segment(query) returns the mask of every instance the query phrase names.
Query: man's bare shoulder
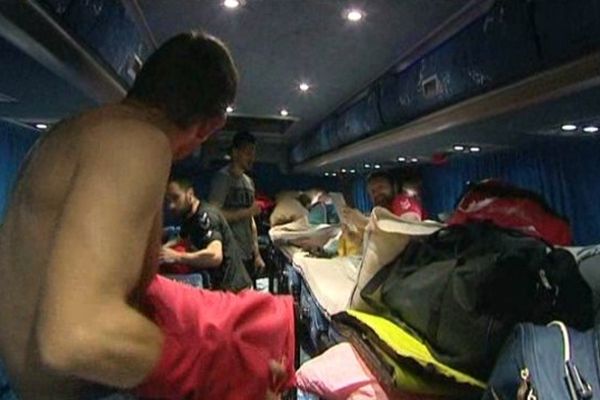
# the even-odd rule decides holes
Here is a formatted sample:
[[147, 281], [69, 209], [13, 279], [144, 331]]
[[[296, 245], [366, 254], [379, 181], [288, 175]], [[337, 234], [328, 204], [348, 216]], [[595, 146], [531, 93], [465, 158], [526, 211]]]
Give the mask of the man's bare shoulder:
[[112, 106], [82, 115], [73, 122], [79, 132], [80, 151], [91, 158], [104, 157], [111, 157], [119, 153], [127, 152], [133, 157], [160, 157], [161, 159], [170, 158], [171, 151], [167, 134], [156, 124], [138, 114], [124, 111], [118, 106]]

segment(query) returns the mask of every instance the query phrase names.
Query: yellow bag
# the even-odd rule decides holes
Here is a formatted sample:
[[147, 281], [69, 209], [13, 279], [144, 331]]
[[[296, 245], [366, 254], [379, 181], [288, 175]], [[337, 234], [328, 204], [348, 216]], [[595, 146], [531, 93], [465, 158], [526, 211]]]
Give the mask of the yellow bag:
[[366, 363], [381, 380], [383, 385], [389, 389], [415, 393], [448, 396], [454, 398], [465, 398], [481, 393], [486, 384], [480, 381], [435, 360], [425, 345], [408, 330], [384, 318], [377, 316], [352, 310], [332, 316], [336, 329], [356, 347]]

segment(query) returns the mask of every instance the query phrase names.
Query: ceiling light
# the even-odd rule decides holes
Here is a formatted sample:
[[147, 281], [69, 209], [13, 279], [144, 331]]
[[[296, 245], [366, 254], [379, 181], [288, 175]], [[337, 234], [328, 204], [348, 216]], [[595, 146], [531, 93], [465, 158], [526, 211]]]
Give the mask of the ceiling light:
[[364, 166], [365, 169], [367, 169], [371, 168], [371, 165], [367, 163], [365, 163]]
[[344, 168], [342, 168], [341, 171], [341, 173], [345, 173], [348, 171]]
[[48, 128], [48, 125], [43, 123], [39, 123], [35, 124], [36, 129], [45, 130]]
[[357, 9], [350, 9], [346, 14], [346, 18], [350, 21], [355, 22], [359, 21], [364, 17], [363, 12]]
[[577, 129], [577, 126], [572, 124], [566, 124], [561, 127], [561, 129], [564, 131], [573, 131]]
[[334, 177], [338, 175], [334, 172], [332, 172], [331, 175], [332, 176]]
[[327, 177], [331, 174], [329, 172], [325, 172], [324, 175], [325, 176]]
[[481, 150], [481, 148], [477, 146], [473, 146], [469, 148], [469, 151], [475, 153], [480, 152]]
[[375, 164], [374, 167], [376, 169], [380, 169], [381, 167], [381, 165], [377, 164]]
[[227, 106], [226, 111], [228, 113], [232, 113], [234, 110], [232, 106]]
[[301, 84], [300, 82], [299, 89], [304, 92], [308, 91], [310, 87], [307, 83], [303, 82]]
[[419, 161], [419, 159], [417, 158], [411, 158], [411, 162], [414, 163], [418, 163]]
[[239, 0], [224, 0], [223, 4], [226, 8], [235, 9], [235, 8], [239, 7], [240, 4]]
[[454, 145], [453, 148], [454, 151], [460, 152], [465, 150], [465, 147], [462, 145]]
[[406, 157], [398, 157], [397, 161], [400, 162], [406, 162]]
[[583, 131], [587, 133], [594, 133], [598, 132], [599, 128], [595, 126], [588, 126], [584, 128]]
[[288, 110], [284, 109], [283, 108], [280, 112], [280, 115], [284, 117], [288, 116], [289, 114]]
[[351, 169], [350, 172], [351, 174], [355, 174], [356, 172], [356, 170], [355, 169]]

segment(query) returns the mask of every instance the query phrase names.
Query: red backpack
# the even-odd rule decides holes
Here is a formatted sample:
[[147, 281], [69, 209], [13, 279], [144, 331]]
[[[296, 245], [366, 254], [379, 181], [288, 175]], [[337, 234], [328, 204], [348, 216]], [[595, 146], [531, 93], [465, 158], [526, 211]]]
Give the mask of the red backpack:
[[554, 245], [568, 246], [572, 244], [572, 235], [568, 221], [554, 212], [538, 194], [497, 180], [485, 180], [471, 186], [461, 199], [454, 213], [448, 221], [449, 225], [463, 224], [470, 221], [491, 221], [497, 226], [519, 230], [526, 234], [540, 238]]

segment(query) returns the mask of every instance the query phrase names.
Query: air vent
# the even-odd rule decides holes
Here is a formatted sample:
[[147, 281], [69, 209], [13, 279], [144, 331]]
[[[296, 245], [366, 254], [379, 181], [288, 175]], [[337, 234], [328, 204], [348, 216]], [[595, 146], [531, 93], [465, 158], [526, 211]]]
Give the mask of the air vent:
[[442, 90], [442, 86], [436, 74], [429, 77], [422, 82], [422, 88], [423, 94], [425, 98], [432, 98], [440, 94]]
[[0, 103], [17, 103], [18, 101], [17, 99], [2, 93], [0, 93]]

